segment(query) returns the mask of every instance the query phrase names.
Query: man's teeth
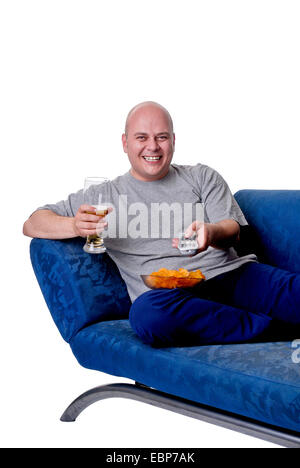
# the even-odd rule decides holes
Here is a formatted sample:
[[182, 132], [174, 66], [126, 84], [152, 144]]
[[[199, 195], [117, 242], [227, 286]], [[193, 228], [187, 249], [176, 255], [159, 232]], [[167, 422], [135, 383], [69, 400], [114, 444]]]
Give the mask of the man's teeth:
[[144, 159], [148, 161], [151, 161], [158, 160], [162, 157], [161, 156], [155, 157], [149, 157], [143, 156]]

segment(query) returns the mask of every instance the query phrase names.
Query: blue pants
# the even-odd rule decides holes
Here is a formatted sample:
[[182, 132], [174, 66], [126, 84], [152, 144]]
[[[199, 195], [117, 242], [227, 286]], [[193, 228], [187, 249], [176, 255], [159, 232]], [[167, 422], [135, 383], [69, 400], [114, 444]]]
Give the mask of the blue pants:
[[292, 273], [264, 264], [252, 262], [248, 262], [238, 268], [201, 283], [198, 287], [191, 289], [157, 289], [148, 291], [139, 296], [132, 304], [129, 315], [129, 320], [133, 329], [141, 339], [145, 343], [155, 347], [170, 346], [188, 346], [205, 344], [232, 343], [247, 341], [259, 336], [268, 328], [273, 320], [293, 324], [295, 327], [300, 324], [300, 275]]

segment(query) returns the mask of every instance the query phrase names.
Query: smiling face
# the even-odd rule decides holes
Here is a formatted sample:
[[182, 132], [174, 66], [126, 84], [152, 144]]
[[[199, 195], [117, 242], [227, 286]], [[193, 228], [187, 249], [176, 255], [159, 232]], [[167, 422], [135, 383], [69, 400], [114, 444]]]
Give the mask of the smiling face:
[[175, 144], [175, 135], [173, 131], [172, 121], [164, 108], [156, 104], [144, 104], [135, 108], [129, 116], [127, 120], [126, 133], [122, 135], [122, 140], [124, 152], [127, 153], [131, 166], [131, 171], [132, 176], [141, 181], [152, 181], [157, 180], [163, 177], [168, 173], [170, 164], [173, 156]]

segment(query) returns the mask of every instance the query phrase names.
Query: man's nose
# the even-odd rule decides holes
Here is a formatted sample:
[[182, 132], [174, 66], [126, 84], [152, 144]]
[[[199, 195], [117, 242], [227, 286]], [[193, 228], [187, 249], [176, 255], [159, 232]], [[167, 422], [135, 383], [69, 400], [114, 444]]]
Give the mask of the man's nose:
[[156, 139], [154, 138], [149, 138], [147, 142], [147, 150], [152, 151], [152, 152], [157, 151], [160, 147]]

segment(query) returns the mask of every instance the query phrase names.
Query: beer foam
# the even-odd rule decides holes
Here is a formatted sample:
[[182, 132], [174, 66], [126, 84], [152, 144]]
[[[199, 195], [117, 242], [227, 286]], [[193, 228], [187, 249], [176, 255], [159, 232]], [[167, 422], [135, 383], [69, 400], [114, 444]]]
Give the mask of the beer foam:
[[106, 210], [108, 209], [108, 205], [91, 205], [95, 208], [97, 209], [95, 210]]

